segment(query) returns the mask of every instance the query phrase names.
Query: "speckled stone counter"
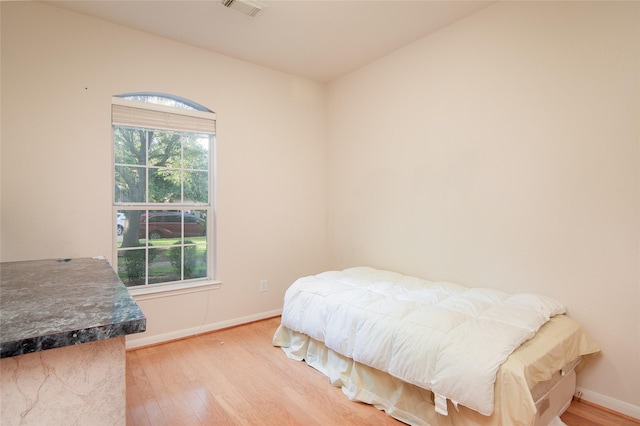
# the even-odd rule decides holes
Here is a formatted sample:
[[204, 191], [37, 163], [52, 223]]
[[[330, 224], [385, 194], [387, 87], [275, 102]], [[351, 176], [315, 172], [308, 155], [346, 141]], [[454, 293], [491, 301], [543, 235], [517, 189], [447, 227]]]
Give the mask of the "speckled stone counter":
[[146, 320], [140, 309], [107, 261], [103, 259], [80, 258], [68, 260], [43, 260], [0, 263], [0, 332], [1, 358], [116, 337], [145, 331]]
[[0, 343], [1, 347], [0, 372], [0, 425], [74, 424], [107, 425], [126, 425], [125, 366], [125, 335], [145, 331], [146, 319], [138, 306], [106, 260], [95, 258], [44, 260], [0, 263]]

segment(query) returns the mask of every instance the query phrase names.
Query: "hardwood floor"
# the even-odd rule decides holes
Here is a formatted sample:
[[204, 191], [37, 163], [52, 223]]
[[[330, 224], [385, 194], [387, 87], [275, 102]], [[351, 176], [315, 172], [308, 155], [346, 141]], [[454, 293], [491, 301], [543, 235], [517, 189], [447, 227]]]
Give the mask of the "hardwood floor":
[[582, 402], [574, 400], [571, 405], [561, 418], [568, 426], [635, 426], [640, 425], [640, 420], [634, 419], [612, 411], [588, 402]]
[[[338, 388], [331, 386], [326, 377], [304, 363], [288, 360], [280, 349], [271, 346], [271, 338], [281, 319], [274, 318], [250, 324], [206, 334], [195, 337], [127, 352], [127, 425], [179, 426], [199, 425], [403, 425], [370, 405], [349, 401]], [[640, 422], [625, 418], [584, 403], [574, 402], [561, 419], [570, 426], [640, 425]]]

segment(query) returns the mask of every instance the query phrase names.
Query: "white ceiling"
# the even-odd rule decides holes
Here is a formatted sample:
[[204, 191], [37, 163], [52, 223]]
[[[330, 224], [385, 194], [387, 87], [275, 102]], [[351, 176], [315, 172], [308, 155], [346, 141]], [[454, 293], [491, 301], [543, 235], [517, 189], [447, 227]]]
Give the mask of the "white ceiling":
[[261, 0], [266, 6], [256, 17], [249, 17], [222, 6], [219, 0], [112, 1], [45, 1], [54, 5], [243, 60], [321, 82], [331, 81], [393, 51], [489, 5], [492, 1], [363, 0]]

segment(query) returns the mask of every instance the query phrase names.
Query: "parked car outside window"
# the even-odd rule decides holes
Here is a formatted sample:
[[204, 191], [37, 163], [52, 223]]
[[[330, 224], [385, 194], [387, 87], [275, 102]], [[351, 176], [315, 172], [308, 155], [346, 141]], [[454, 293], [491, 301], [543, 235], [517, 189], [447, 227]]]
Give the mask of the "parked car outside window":
[[206, 221], [199, 217], [189, 213], [184, 213], [184, 235], [182, 235], [182, 214], [179, 212], [161, 212], [159, 213], [151, 213], [142, 215], [140, 223], [140, 238], [146, 238], [146, 223], [148, 217], [148, 225], [149, 239], [173, 238], [203, 236], [206, 235]]
[[124, 213], [118, 211], [117, 216], [117, 236], [121, 236], [124, 230], [126, 222], [126, 217]]

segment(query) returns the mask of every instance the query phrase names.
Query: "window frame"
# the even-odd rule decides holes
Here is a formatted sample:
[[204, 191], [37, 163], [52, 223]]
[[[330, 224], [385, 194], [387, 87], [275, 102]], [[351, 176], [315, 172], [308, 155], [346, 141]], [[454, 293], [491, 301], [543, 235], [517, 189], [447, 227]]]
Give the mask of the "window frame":
[[[216, 155], [215, 113], [193, 102], [177, 96], [158, 93], [130, 93], [112, 96], [111, 143], [111, 197], [113, 226], [112, 227], [112, 249], [114, 269], [118, 271], [118, 236], [117, 232], [118, 212], [126, 210], [141, 210], [147, 213], [154, 210], [178, 210], [183, 212], [182, 226], [184, 230], [184, 210], [206, 210], [206, 254], [207, 272], [205, 277], [188, 279], [182, 278], [178, 281], [149, 283], [148, 265], [145, 260], [145, 284], [126, 287], [134, 295], [153, 295], [157, 293], [186, 293], [220, 287], [221, 283], [216, 278], [216, 206], [215, 202], [216, 162]], [[206, 203], [185, 203], [183, 199], [178, 203], [148, 203], [148, 194], [144, 202], [116, 202], [116, 193], [116, 155], [115, 132], [116, 127], [126, 127], [153, 130], [209, 134], [208, 155], [208, 194]], [[152, 121], [147, 125], [143, 122], [132, 124], [122, 124], [121, 120], [114, 120], [114, 109], [120, 106], [128, 107], [144, 112], [149, 111], [157, 117], [165, 117], [168, 122]], [[128, 99], [137, 96], [149, 96], [180, 103], [187, 108], [168, 106], [146, 101]], [[197, 125], [200, 119], [213, 121], [213, 131], [209, 127], [205, 130]], [[146, 254], [152, 245], [146, 240], [144, 249]], [[172, 118], [177, 119], [178, 127], [173, 129]], [[181, 247], [184, 254], [185, 238], [183, 234]], [[194, 117], [196, 124], [194, 128], [189, 127]], [[150, 164], [145, 164], [143, 168], [148, 169]]]

